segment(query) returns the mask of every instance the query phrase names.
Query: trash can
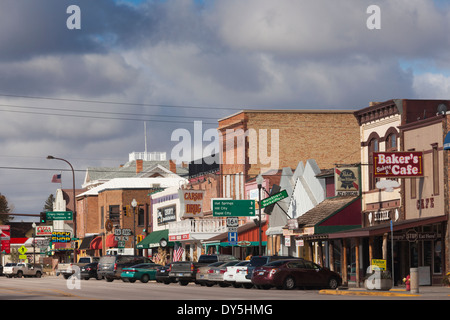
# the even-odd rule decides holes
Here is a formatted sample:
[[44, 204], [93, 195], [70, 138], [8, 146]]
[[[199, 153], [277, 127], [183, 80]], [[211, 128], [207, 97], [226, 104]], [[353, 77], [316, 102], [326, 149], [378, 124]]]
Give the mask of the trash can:
[[410, 283], [411, 293], [416, 294], [414, 293], [419, 293], [419, 275], [418, 268], [411, 268], [410, 271]]

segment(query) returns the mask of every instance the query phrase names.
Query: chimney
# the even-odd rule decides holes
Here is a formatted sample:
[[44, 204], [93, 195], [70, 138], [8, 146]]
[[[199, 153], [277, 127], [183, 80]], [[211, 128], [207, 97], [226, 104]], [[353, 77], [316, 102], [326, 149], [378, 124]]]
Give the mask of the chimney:
[[143, 160], [141, 159], [137, 159], [136, 162], [136, 174], [138, 174], [143, 171]]
[[177, 173], [176, 164], [173, 160], [169, 160], [169, 170], [174, 173]]

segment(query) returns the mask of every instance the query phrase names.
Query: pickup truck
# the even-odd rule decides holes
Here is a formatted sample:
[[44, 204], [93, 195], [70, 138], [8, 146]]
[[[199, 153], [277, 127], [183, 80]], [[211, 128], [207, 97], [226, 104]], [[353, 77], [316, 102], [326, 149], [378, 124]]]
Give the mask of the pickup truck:
[[16, 277], [20, 278], [22, 277], [33, 276], [39, 278], [41, 277], [43, 273], [43, 269], [41, 265], [37, 264], [25, 263], [7, 263], [4, 268], [4, 273], [7, 278]]
[[207, 255], [201, 255], [198, 260], [198, 262], [185, 261], [173, 262], [170, 267], [169, 274], [169, 278], [171, 282], [179, 282], [180, 285], [185, 286], [190, 282], [196, 282], [196, 274], [199, 267], [203, 267], [215, 262], [222, 261], [227, 261], [236, 260], [238, 259], [231, 255], [217, 254], [209, 254]]
[[84, 266], [90, 263], [95, 262], [99, 262], [100, 258], [98, 257], [83, 257], [79, 258], [78, 263], [58, 263], [58, 265], [56, 271], [56, 276], [63, 275], [64, 279], [68, 279], [71, 275], [75, 273], [77, 269], [78, 266], [79, 269], [77, 270], [79, 270]]

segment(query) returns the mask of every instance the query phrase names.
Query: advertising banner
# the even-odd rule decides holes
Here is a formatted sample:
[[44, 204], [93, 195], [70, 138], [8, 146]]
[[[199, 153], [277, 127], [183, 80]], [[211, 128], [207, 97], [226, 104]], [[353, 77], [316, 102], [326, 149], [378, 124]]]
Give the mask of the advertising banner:
[[188, 218], [203, 217], [203, 206], [204, 190], [179, 190], [180, 208], [180, 213], [181, 217]]
[[423, 152], [411, 152], [374, 152], [373, 154], [374, 178], [402, 178], [423, 177]]

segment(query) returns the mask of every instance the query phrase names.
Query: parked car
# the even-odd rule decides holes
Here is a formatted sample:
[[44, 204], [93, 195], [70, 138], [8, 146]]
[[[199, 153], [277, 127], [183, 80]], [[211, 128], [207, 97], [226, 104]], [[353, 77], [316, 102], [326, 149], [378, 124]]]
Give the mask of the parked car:
[[247, 271], [246, 279], [251, 281], [252, 277], [253, 271], [256, 267], [259, 267], [269, 263], [273, 261], [285, 259], [301, 259], [288, 256], [253, 256], [250, 260]]
[[149, 258], [141, 256], [127, 255], [107, 255], [100, 258], [97, 271], [98, 275], [103, 277], [108, 281], [106, 282], [111, 282], [115, 279], [121, 279], [121, 275], [123, 268], [130, 267], [142, 263], [153, 263]]
[[208, 282], [215, 284], [217, 284], [222, 287], [230, 286], [228, 285], [230, 284], [224, 282], [224, 275], [227, 270], [227, 267], [236, 265], [236, 264], [240, 262], [239, 260], [234, 260], [236, 261], [230, 261], [224, 264], [210, 268], [207, 272], [208, 274]]
[[20, 278], [22, 277], [33, 276], [39, 278], [41, 277], [43, 273], [43, 269], [42, 265], [38, 264], [24, 263], [7, 263], [4, 268], [4, 273], [7, 277], [11, 278], [12, 277], [16, 277]]
[[248, 264], [244, 266], [240, 266], [240, 267], [236, 269], [235, 279], [235, 283], [234, 286], [237, 287], [241, 287], [241, 286], [247, 289], [251, 289], [254, 286], [250, 279], [247, 278], [248, 271], [248, 267], [250, 263], [250, 260]]
[[57, 276], [62, 275], [66, 279], [67, 279], [71, 276], [77, 272], [77, 268], [81, 268], [86, 265], [91, 263], [96, 262], [98, 263], [100, 259], [99, 257], [93, 257], [88, 256], [84, 257], [80, 257], [77, 263], [58, 263], [56, 270], [56, 274]]
[[180, 285], [187, 285], [188, 283], [193, 281], [196, 282], [198, 268], [205, 266], [207, 266], [212, 263], [222, 261], [224, 262], [232, 260], [237, 260], [234, 256], [230, 255], [220, 254], [205, 254], [200, 256], [197, 262], [183, 261], [173, 262], [171, 265], [171, 269], [169, 273], [170, 277], [175, 279], [175, 282], [179, 282]]
[[[248, 260], [243, 260], [245, 261], [240, 261], [240, 262], [233, 266], [227, 266], [227, 270], [225, 272], [223, 276], [223, 280], [225, 284], [229, 285], [233, 285], [234, 287], [238, 287], [242, 286], [242, 283], [240, 283], [236, 282], [236, 274], [242, 270], [247, 270], [247, 265], [248, 265], [250, 261]], [[243, 275], [244, 279], [245, 279], [245, 274]]]
[[281, 288], [289, 290], [299, 286], [304, 287], [328, 287], [334, 289], [341, 285], [342, 280], [339, 274], [328, 269], [320, 266], [310, 261], [301, 259], [290, 259], [286, 260], [278, 260], [256, 268], [253, 273], [251, 281], [256, 286], [260, 288], [267, 289], [274, 287]]
[[80, 270], [80, 275], [81, 279], [88, 280], [91, 278], [94, 278], [101, 281], [102, 277], [98, 275], [97, 270], [98, 266], [98, 262], [93, 262], [81, 267]]
[[171, 265], [169, 264], [167, 265], [158, 267], [156, 273], [156, 282], [161, 283], [168, 284], [176, 282], [175, 278], [173, 277], [169, 277], [169, 273], [171, 268]]
[[156, 280], [156, 276], [157, 268], [162, 266], [154, 263], [142, 263], [126, 268], [122, 269], [121, 277], [124, 282], [129, 282], [133, 283], [137, 280], [139, 280], [143, 283], [147, 283], [150, 280]]
[[225, 261], [219, 261], [210, 264], [206, 266], [200, 267], [197, 269], [196, 278], [195, 282], [203, 286], [207, 286], [210, 287], [214, 285], [214, 282], [210, 282], [208, 279], [208, 272], [211, 268], [220, 266], [226, 263]]

